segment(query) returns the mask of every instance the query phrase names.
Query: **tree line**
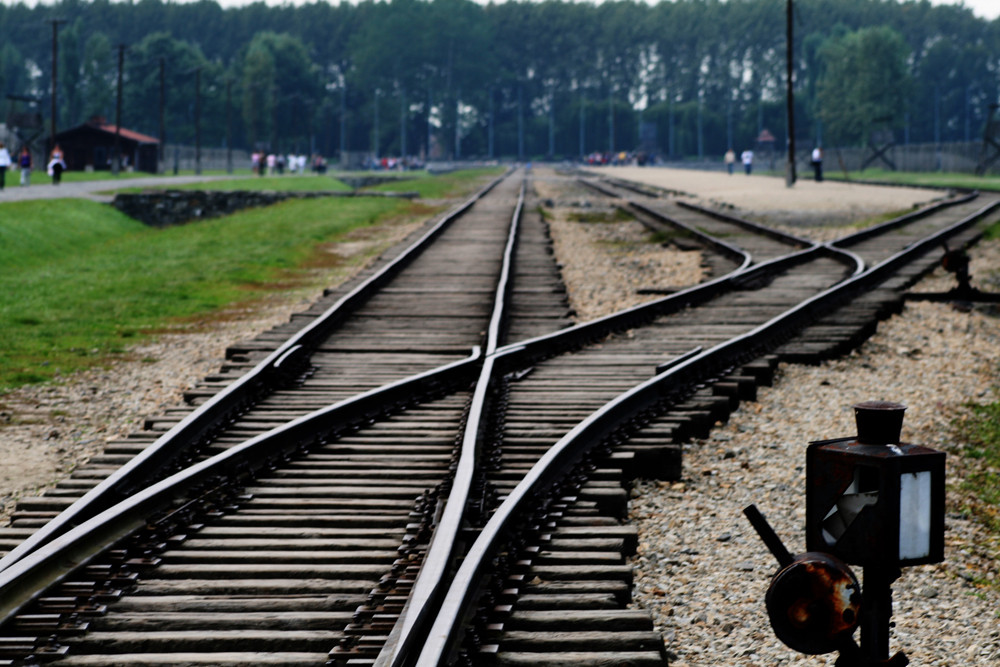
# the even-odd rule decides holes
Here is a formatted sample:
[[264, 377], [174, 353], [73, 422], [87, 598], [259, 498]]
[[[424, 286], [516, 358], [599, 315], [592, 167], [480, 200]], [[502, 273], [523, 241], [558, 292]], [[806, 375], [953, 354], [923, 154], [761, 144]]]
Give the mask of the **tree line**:
[[[669, 156], [721, 155], [727, 148], [750, 147], [765, 128], [783, 145], [786, 137], [785, 80], [786, 0], [673, 0], [654, 4], [625, 0], [595, 4], [549, 0], [478, 4], [469, 0], [393, 0], [270, 6], [260, 3], [224, 9], [213, 0], [195, 2], [64, 0], [55, 4], [6, 4], [0, 7], [0, 89], [2, 114], [35, 105], [49, 116], [54, 45], [57, 50], [57, 126], [63, 130], [100, 115], [114, 123], [119, 51], [122, 55], [122, 126], [158, 137], [162, 99], [167, 142], [194, 143], [196, 131], [205, 145], [335, 154], [342, 149], [388, 155], [432, 153], [444, 156], [576, 156], [594, 151], [646, 150]], [[873, 129], [890, 127], [901, 142], [978, 140], [1000, 90], [1000, 20], [985, 21], [959, 5], [933, 6], [926, 0], [795, 0], [793, 17], [796, 138], [800, 146], [863, 144]]]

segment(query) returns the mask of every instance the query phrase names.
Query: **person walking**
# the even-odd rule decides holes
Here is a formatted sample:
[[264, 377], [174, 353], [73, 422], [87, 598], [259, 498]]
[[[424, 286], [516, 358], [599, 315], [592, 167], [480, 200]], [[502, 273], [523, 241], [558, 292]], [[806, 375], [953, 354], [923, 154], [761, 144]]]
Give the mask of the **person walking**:
[[2, 141], [0, 144], [0, 192], [5, 188], [5, 178], [7, 169], [11, 164], [12, 160], [9, 152]]
[[61, 176], [66, 167], [63, 152], [60, 146], [56, 143], [50, 155], [50, 160], [48, 164], [48, 172], [52, 179], [53, 185], [59, 185], [61, 181]]
[[817, 145], [813, 150], [811, 156], [811, 162], [814, 172], [814, 177], [816, 182], [819, 182], [823, 180], [822, 173], [822, 149]]
[[30, 152], [26, 144], [21, 150], [18, 159], [18, 165], [21, 171], [20, 176], [20, 184], [22, 187], [26, 187], [30, 185], [30, 176], [32, 164], [32, 160]]
[[736, 159], [735, 153], [733, 149], [729, 148], [725, 154], [724, 159], [725, 164], [729, 175], [732, 175], [734, 171], [734, 166]]
[[742, 163], [744, 167], [746, 175], [750, 175], [752, 170], [753, 156], [753, 150], [747, 149], [742, 152], [741, 157]]

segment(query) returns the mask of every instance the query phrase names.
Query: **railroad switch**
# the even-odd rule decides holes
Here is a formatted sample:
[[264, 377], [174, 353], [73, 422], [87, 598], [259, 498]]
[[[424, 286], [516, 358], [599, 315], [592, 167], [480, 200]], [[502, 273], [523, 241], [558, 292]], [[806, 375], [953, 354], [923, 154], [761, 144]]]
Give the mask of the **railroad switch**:
[[[810, 443], [806, 457], [806, 542], [808, 551], [793, 558], [754, 504], [743, 511], [779, 564], [766, 594], [766, 608], [776, 636], [789, 647], [806, 654], [840, 652], [836, 667], [904, 666], [910, 661], [901, 650], [889, 658], [889, 636], [892, 612], [891, 585], [901, 574], [901, 567], [944, 561], [944, 485], [945, 453], [930, 448], [899, 442], [905, 405], [873, 400], [853, 406], [859, 435]], [[848, 564], [864, 566], [864, 592]], [[853, 639], [853, 632], [861, 627], [860, 647]]]
[[1000, 293], [984, 292], [971, 285], [970, 264], [970, 258], [964, 249], [949, 250], [946, 244], [945, 251], [941, 259], [941, 267], [956, 276], [957, 286], [947, 292], [940, 293], [918, 292], [907, 292], [904, 297], [909, 300], [944, 302], [964, 302], [995, 303], [1000, 302]]

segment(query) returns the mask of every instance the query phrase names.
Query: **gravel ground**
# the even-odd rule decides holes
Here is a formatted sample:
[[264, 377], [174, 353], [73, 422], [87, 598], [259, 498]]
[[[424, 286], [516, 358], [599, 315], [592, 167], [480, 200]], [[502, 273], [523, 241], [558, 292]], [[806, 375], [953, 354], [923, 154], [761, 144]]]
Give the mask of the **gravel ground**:
[[[946, 563], [908, 569], [896, 585], [893, 650], [904, 649], [916, 665], [1000, 665], [1000, 594], [995, 583], [1000, 542], [965, 516], [956, 486], [964, 467], [949, 422], [965, 401], [995, 401], [1000, 348], [1000, 324], [995, 314], [981, 308], [961, 313], [939, 304], [914, 303], [887, 323], [855, 354], [816, 367], [782, 366], [773, 388], [761, 388], [758, 401], [746, 404], [708, 439], [686, 446], [684, 479], [676, 483], [641, 482], [633, 492], [632, 518], [640, 528], [636, 604], [652, 611], [675, 667], [702, 665], [831, 665], [832, 656], [805, 657], [781, 645], [767, 625], [762, 598], [775, 567], [772, 558], [741, 514], [743, 506], [756, 502], [792, 551], [802, 550], [804, 446], [811, 440], [854, 434], [850, 405], [862, 400], [888, 399], [909, 405], [902, 438], [949, 451], [949, 504]], [[53, 484], [100, 449], [104, 442], [139, 429], [143, 418], [179, 404], [183, 391], [220, 365], [226, 345], [286, 320], [290, 313], [303, 309], [306, 294], [282, 294], [260, 305], [135, 349], [132, 361], [69, 378], [59, 385], [29, 388], [0, 397], [0, 496], [7, 511], [14, 499]], [[629, 222], [573, 223], [559, 205], [596, 199], [568, 189], [547, 170], [538, 170], [535, 188], [540, 196], [553, 199], [553, 237], [578, 319], [585, 320], [653, 297], [635, 295], [635, 287], [674, 287], [701, 279], [698, 254], [651, 245], [640, 227]], [[794, 207], [809, 206], [808, 226], [902, 209], [930, 198], [925, 191], [910, 192], [906, 201], [897, 199], [900, 187], [880, 203], [857, 185], [848, 194], [775, 207], [781, 195], [758, 187], [765, 177], [723, 177], [732, 190], [706, 190], [702, 200], [736, 204], [743, 213], [766, 204], [772, 218], [807, 234], [793, 214]], [[971, 271], [983, 289], [999, 289], [992, 275], [1000, 265], [1000, 247], [995, 243], [977, 246]], [[707, 182], [700, 173], [671, 172], [671, 187], [694, 193]], [[926, 290], [948, 289], [952, 283], [943, 274], [920, 284]], [[811, 229], [808, 233], [829, 236], [830, 230]]]
[[[227, 347], [288, 321], [292, 314], [306, 309], [316, 297], [316, 288], [274, 293], [249, 305], [239, 305], [203, 321], [179, 324], [177, 333], [163, 335], [130, 350], [127, 358], [47, 385], [28, 386], [0, 397], [0, 522], [6, 523], [19, 498], [34, 495], [52, 486], [103, 449], [104, 443], [141, 430], [144, 419], [183, 404], [183, 393], [222, 365]], [[387, 225], [359, 229], [329, 251], [343, 257], [373, 255], [407, 236], [422, 223], [395, 221]], [[315, 285], [336, 285], [360, 271], [367, 263], [359, 261], [356, 266], [346, 263], [316, 272]]]
[[[707, 439], [685, 445], [685, 476], [679, 483], [639, 482], [632, 492], [631, 519], [640, 529], [635, 604], [650, 611], [664, 636], [672, 667], [715, 665], [832, 665], [836, 656], [804, 656], [783, 645], [771, 631], [764, 606], [765, 591], [777, 567], [772, 557], [742, 514], [743, 507], [755, 502], [793, 553], [804, 551], [804, 448], [810, 441], [856, 434], [851, 405], [866, 400], [891, 400], [908, 405], [902, 439], [949, 452], [946, 563], [907, 569], [894, 587], [892, 651], [904, 650], [914, 665], [1000, 665], [1000, 590], [996, 577], [1000, 536], [990, 535], [961, 510], [967, 500], [957, 488], [966, 467], [950, 426], [965, 402], [985, 403], [997, 400], [997, 370], [1000, 366], [1000, 318], [995, 307], [959, 312], [947, 305], [913, 302], [900, 315], [880, 325], [879, 332], [851, 356], [815, 366], [782, 365], [773, 387], [760, 389], [757, 402], [745, 404]], [[621, 296], [618, 306], [632, 305], [638, 297], [622, 293], [616, 285], [648, 284], [658, 279], [647, 275], [619, 278], [618, 272], [629, 274], [636, 265], [601, 249], [602, 238], [580, 223], [553, 224], [557, 253], [568, 264], [564, 272], [577, 312], [593, 318], [615, 310], [615, 289]], [[772, 216], [792, 223], [791, 209], [801, 204], [774, 200], [781, 190], [758, 191], [739, 178], [732, 196], [743, 207], [769, 205]], [[971, 271], [977, 288], [997, 291], [1000, 244], [991, 241], [975, 247]], [[891, 188], [893, 196], [879, 204], [874, 195], [865, 199], [863, 216], [881, 215], [929, 199], [925, 191], [909, 191], [907, 199]], [[788, 227], [795, 233], [825, 241], [844, 232], [810, 222]], [[686, 182], [676, 173], [656, 183], [690, 192], [700, 183], [728, 180], [700, 175]], [[944, 291], [954, 286], [954, 278], [939, 270], [919, 285], [917, 291]], [[618, 232], [641, 246], [644, 231], [622, 225]], [[554, 199], [557, 181], [535, 185], [542, 195]], [[574, 274], [586, 274], [587, 289], [574, 289]], [[814, 207], [834, 207], [835, 201], [827, 197]], [[850, 204], [848, 216], [863, 212], [858, 203]], [[838, 220], [846, 213], [831, 209], [828, 220]], [[672, 274], [665, 282], [684, 283]]]

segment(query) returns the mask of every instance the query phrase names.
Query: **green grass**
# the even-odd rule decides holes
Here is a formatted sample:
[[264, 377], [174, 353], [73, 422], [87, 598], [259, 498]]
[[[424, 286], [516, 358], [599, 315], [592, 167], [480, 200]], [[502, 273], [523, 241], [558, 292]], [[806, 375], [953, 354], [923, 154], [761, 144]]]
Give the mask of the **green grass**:
[[[66, 183], [103, 181], [114, 182], [154, 177], [170, 177], [174, 175], [171, 170], [163, 174], [152, 174], [140, 171], [122, 171], [118, 176], [114, 176], [109, 170], [101, 171], [65, 171], [62, 175], [62, 181]], [[30, 186], [45, 185], [50, 185], [52, 180], [43, 169], [32, 169]], [[11, 167], [6, 174], [6, 186], [18, 185], [20, 176], [19, 170]], [[225, 170], [203, 170], [201, 175], [206, 176], [228, 175]], [[238, 169], [233, 172], [232, 176], [251, 176], [250, 169]], [[177, 176], [194, 176], [194, 170], [180, 170]]]
[[964, 445], [963, 453], [968, 470], [960, 487], [973, 498], [967, 509], [995, 533], [1000, 533], [1000, 402], [985, 405], [967, 404], [965, 413], [955, 421], [956, 429]]
[[[258, 190], [292, 192], [351, 191], [350, 187], [338, 180], [329, 176], [319, 175], [301, 176], [293, 175], [269, 176], [214, 181], [163, 186], [163, 189], [192, 190], [232, 191], [241, 190]], [[146, 188], [139, 189], [132, 188], [118, 191], [141, 191], [150, 189]]]
[[124, 353], [128, 344], [186, 319], [216, 312], [231, 304], [252, 299], [254, 291], [294, 285], [306, 275], [301, 269], [317, 259], [317, 246], [335, 241], [350, 231], [388, 216], [401, 215], [410, 204], [396, 200], [357, 199], [323, 200], [293, 201], [201, 223], [156, 230], [132, 220], [106, 206], [86, 201], [17, 202], [6, 205], [0, 231], [3, 241], [0, 286], [0, 391], [28, 383], [45, 381]]
[[505, 172], [503, 167], [490, 167], [464, 170], [450, 173], [444, 176], [436, 175], [431, 175], [426, 172], [406, 172], [404, 176], [414, 176], [398, 183], [390, 182], [364, 189], [369, 191], [384, 192], [396, 192], [400, 191], [417, 192], [420, 197], [426, 199], [436, 199], [455, 196], [461, 192], [471, 190], [471, 185], [492, 178], [496, 178]]
[[[881, 169], [869, 169], [859, 172], [849, 172], [848, 179], [853, 180], [861, 180], [881, 181], [909, 185], [918, 185], [987, 190], [1000, 190], [1000, 176], [994, 175], [989, 175], [981, 177], [964, 173], [934, 172], [897, 172]], [[824, 176], [832, 180], [845, 180], [843, 172], [831, 169], [825, 172]]]
[[[435, 210], [424, 203], [394, 198], [322, 198], [290, 201], [260, 209], [250, 209], [231, 216], [163, 229], [149, 228], [106, 205], [86, 200], [35, 200], [0, 204], [0, 357], [0, 394], [27, 383], [45, 382], [128, 355], [129, 346], [161, 332], [183, 330], [224, 315], [235, 305], [251, 303], [272, 291], [325, 285], [348, 261], [327, 250], [339, 240], [377, 236], [376, 225], [430, 216]], [[441, 176], [440, 190], [468, 192], [485, 181], [462, 175]]]
[[636, 219], [626, 210], [616, 206], [614, 209], [608, 210], [573, 211], [568, 214], [567, 218], [572, 221], [586, 223], [606, 224], [630, 221]]

